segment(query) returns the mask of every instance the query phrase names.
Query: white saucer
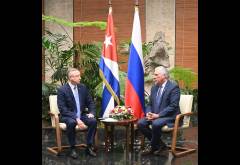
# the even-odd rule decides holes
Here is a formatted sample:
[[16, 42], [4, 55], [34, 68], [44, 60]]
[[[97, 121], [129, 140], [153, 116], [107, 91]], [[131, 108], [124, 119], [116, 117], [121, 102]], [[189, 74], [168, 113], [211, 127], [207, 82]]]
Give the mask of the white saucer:
[[119, 121], [113, 118], [106, 118], [103, 120], [100, 121], [109, 122], [115, 122]]

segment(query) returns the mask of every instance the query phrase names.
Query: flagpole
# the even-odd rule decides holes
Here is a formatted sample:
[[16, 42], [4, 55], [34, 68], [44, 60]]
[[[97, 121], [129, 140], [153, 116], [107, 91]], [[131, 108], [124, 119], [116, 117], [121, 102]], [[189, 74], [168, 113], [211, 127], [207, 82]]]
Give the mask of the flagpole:
[[117, 59], [116, 44], [114, 31], [114, 27], [112, 13], [112, 4], [111, 0], [108, 0], [109, 11], [107, 19], [107, 28], [105, 32], [105, 38], [102, 49], [102, 53], [99, 64], [99, 73], [104, 85], [103, 86], [102, 99], [100, 115], [102, 117], [109, 117], [109, 114], [111, 111], [115, 106], [120, 104], [120, 91], [118, 62]]
[[133, 27], [131, 41], [130, 49], [129, 53], [128, 66], [127, 78], [125, 88], [125, 106], [130, 106], [134, 112], [134, 116], [139, 119], [143, 117], [144, 115], [145, 108], [144, 103], [144, 66], [142, 54], [142, 47], [141, 30], [138, 5], [139, 6], [138, 0], [135, 0], [135, 7], [134, 5], [135, 10], [134, 12]]

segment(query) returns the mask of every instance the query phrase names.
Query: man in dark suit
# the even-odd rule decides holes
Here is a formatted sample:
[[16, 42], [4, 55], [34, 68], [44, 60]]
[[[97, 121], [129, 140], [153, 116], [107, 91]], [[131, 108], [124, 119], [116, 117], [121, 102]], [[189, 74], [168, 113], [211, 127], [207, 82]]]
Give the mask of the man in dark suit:
[[[70, 68], [67, 73], [68, 79], [68, 83], [59, 88], [57, 94], [57, 102], [60, 113], [60, 118], [62, 122], [66, 123], [67, 127], [66, 131], [68, 139], [71, 149], [70, 156], [76, 159], [78, 156], [75, 150], [75, 133], [76, 135], [75, 128], [77, 124], [78, 127], [83, 129], [86, 128], [86, 124], [88, 126], [87, 139], [87, 143], [86, 154], [92, 156], [96, 156], [93, 147], [94, 138], [96, 131], [97, 123], [95, 117], [94, 119], [95, 113], [95, 105], [91, 96], [90, 95], [88, 90], [84, 84], [80, 84], [80, 71], [74, 68]], [[88, 108], [88, 113], [85, 112], [85, 108]]]
[[[167, 150], [167, 147], [161, 139], [161, 129], [164, 125], [173, 126], [174, 121], [176, 116], [180, 113], [179, 105], [180, 95], [180, 90], [178, 85], [168, 80], [169, 78], [169, 72], [164, 66], [160, 66], [155, 68], [154, 74], [154, 78], [155, 85], [151, 89], [151, 93], [149, 99], [149, 104], [146, 109], [146, 116], [138, 121], [138, 127], [141, 132], [150, 140], [151, 144], [145, 147], [141, 154], [146, 155], [153, 153], [156, 155], [160, 155], [162, 152]], [[151, 123], [152, 125], [152, 129], [148, 128]]]

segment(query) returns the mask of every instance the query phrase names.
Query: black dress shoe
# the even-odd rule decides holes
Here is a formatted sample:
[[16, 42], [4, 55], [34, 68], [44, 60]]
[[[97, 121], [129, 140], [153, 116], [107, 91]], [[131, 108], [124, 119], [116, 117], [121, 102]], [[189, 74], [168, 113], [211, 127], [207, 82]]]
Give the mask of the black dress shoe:
[[142, 156], [151, 154], [156, 150], [152, 150], [154, 149], [150, 146], [152, 145], [147, 145], [144, 149], [143, 151], [142, 149], [141, 155], [144, 155]]
[[154, 151], [154, 155], [163, 156], [168, 156], [169, 151], [167, 146], [163, 145], [165, 146], [161, 146], [157, 151]]
[[73, 158], [73, 159], [77, 159], [78, 157], [78, 156], [75, 149], [71, 149], [69, 156]]
[[91, 156], [96, 157], [96, 153], [94, 152], [93, 147], [87, 147], [85, 151], [86, 154]]

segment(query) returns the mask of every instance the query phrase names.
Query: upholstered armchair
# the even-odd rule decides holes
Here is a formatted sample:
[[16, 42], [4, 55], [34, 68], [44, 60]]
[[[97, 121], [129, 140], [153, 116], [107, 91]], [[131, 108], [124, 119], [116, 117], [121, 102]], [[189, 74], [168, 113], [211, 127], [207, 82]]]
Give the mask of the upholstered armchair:
[[[51, 147], [47, 147], [47, 149], [48, 151], [57, 155], [63, 150], [63, 149], [71, 147], [69, 145], [65, 146], [62, 146], [62, 132], [66, 130], [66, 124], [59, 121], [59, 110], [57, 104], [57, 95], [51, 95], [50, 97], [49, 95], [50, 110], [49, 115], [50, 113], [51, 119], [52, 128], [56, 129], [55, 130], [56, 136], [56, 145], [58, 146]], [[79, 129], [78, 124], [75, 129], [78, 131], [85, 132], [85, 133], [87, 132], [87, 128], [83, 129]], [[77, 144], [76, 147], [81, 147], [85, 148], [88, 146], [85, 144]], [[97, 132], [95, 138], [95, 144], [97, 141]]]
[[[194, 113], [192, 112], [193, 96], [194, 95], [181, 95], [180, 98], [180, 102], [179, 102], [181, 114], [177, 115], [176, 118], [173, 128], [171, 128], [166, 125], [163, 127], [162, 128], [162, 132], [165, 133], [171, 133], [172, 131], [172, 141], [171, 146], [168, 146], [172, 149], [170, 149], [174, 156], [179, 157], [177, 156], [182, 156], [186, 154], [195, 152], [197, 150], [193, 148], [180, 147], [176, 146], [177, 138], [177, 134], [179, 130], [186, 129], [190, 127], [190, 115], [191, 117]], [[141, 140], [142, 149], [144, 145], [144, 135]], [[182, 125], [180, 125], [180, 122], [182, 119], [183, 121]]]

